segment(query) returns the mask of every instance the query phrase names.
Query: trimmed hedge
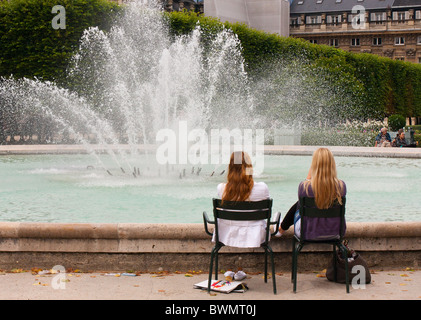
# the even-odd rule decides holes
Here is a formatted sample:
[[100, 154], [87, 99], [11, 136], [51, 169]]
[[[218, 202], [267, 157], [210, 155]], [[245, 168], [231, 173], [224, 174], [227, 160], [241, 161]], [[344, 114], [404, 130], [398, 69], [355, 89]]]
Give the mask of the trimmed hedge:
[[[322, 66], [326, 73], [333, 75], [332, 81], [337, 81], [337, 85], [350, 85], [355, 96], [364, 110], [356, 110], [355, 118], [369, 118], [382, 119], [386, 116], [397, 113], [408, 117], [421, 116], [421, 66], [413, 63], [392, 60], [388, 58], [366, 53], [357, 54], [348, 52], [328, 46], [312, 44], [302, 39], [281, 37], [275, 34], [270, 34], [250, 28], [244, 24], [238, 23], [232, 24], [227, 22], [223, 24], [216, 19], [183, 12], [173, 12], [168, 15], [172, 27], [176, 34], [189, 33], [198, 23], [206, 28], [217, 30], [223, 25], [227, 28], [231, 28], [241, 41], [244, 56], [249, 73], [259, 69], [262, 64], [273, 59], [285, 57], [297, 57], [306, 61], [316, 68]], [[342, 78], [334, 78], [339, 74]]]
[[[353, 113], [346, 116], [359, 119], [372, 118], [379, 119], [392, 114], [399, 114], [409, 117], [421, 116], [421, 65], [394, 60], [370, 54], [355, 54], [327, 46], [312, 44], [301, 39], [283, 37], [249, 28], [243, 23], [222, 23], [216, 18], [206, 17], [186, 12], [173, 12], [167, 14], [173, 34], [185, 34], [191, 32], [198, 23], [206, 33], [204, 39], [224, 27], [231, 28], [241, 41], [243, 55], [247, 65], [247, 71], [252, 75], [272, 61], [281, 58], [299, 58], [318, 74], [321, 70], [328, 81], [352, 95], [357, 107], [351, 108]], [[12, 0], [0, 2], [0, 76], [38, 78], [60, 82], [72, 55], [78, 47], [78, 43], [84, 29], [94, 25], [106, 30], [114, 20], [115, 15], [122, 7], [106, 0]], [[66, 30], [54, 30], [50, 24], [54, 16], [51, 12], [53, 5], [63, 5], [66, 9]]]
[[[0, 76], [9, 77], [12, 73], [15, 78], [25, 77], [30, 78], [36, 77], [45, 80], [58, 80], [66, 69], [71, 57], [78, 47], [79, 41], [84, 30], [91, 26], [97, 26], [102, 29], [109, 28], [114, 16], [118, 11], [120, 7], [114, 3], [106, 0], [12, 0], [8, 1], [0, 1], [0, 41], [1, 45], [0, 56]], [[57, 14], [52, 14], [52, 8], [56, 5], [62, 5], [66, 10], [66, 28], [54, 30], [52, 26], [52, 20]]]

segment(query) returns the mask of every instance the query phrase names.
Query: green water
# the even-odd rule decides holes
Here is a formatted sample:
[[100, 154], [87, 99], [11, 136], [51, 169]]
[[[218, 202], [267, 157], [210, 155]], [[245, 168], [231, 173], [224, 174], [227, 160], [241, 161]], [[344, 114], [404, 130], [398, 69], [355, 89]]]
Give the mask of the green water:
[[[94, 157], [87, 155], [17, 155], [0, 157], [0, 221], [116, 223], [121, 222], [146, 223], [202, 223], [202, 211], [211, 212], [211, 198], [216, 196], [216, 185], [226, 180], [225, 174], [219, 175], [227, 166], [204, 166], [199, 175], [192, 173], [192, 166], [160, 166], [154, 163], [153, 156], [140, 156], [130, 160], [131, 165], [138, 167], [141, 175], [136, 177], [127, 169], [123, 172], [111, 158], [101, 156], [103, 163], [99, 164]], [[336, 157], [339, 178], [346, 182], [348, 190], [346, 215], [348, 221], [419, 221], [421, 217], [421, 187], [417, 186], [421, 178], [421, 159], [407, 159]], [[306, 177], [311, 160], [309, 156], [265, 156], [263, 173], [254, 180], [267, 182], [271, 196], [274, 200], [274, 210], [284, 214], [297, 199], [297, 185]]]

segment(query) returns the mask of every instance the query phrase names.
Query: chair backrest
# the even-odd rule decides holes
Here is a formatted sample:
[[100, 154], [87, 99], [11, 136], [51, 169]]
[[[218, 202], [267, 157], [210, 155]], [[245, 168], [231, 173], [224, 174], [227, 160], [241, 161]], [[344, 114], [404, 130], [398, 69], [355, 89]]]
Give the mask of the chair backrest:
[[221, 199], [217, 199], [213, 198], [213, 210], [215, 221], [215, 231], [216, 241], [219, 241], [219, 236], [217, 219], [233, 220], [240, 221], [263, 220], [267, 220], [266, 234], [265, 239], [265, 243], [269, 242], [270, 226], [270, 220], [272, 212], [272, 206], [273, 200], [269, 199], [258, 201], [222, 201]]
[[300, 239], [303, 241], [314, 241], [337, 240], [342, 240], [346, 230], [345, 213], [345, 209], [346, 197], [342, 197], [342, 204], [340, 204], [336, 201], [329, 209], [321, 209], [317, 208], [314, 198], [308, 197], [299, 197], [300, 207], [301, 224]]

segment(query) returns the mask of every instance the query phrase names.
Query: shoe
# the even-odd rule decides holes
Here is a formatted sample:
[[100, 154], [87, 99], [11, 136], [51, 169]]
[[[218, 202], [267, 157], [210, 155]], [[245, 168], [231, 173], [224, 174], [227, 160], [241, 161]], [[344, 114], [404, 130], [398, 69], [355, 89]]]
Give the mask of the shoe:
[[230, 283], [233, 279], [235, 275], [236, 274], [232, 271], [228, 271], [224, 273], [224, 276], [226, 281], [230, 281]]
[[247, 275], [246, 274], [246, 273], [241, 270], [239, 270], [236, 274], [235, 272], [234, 279], [234, 280], [239, 281], [245, 279]]
[[281, 237], [283, 235], [283, 231], [282, 233], [278, 230], [276, 234], [273, 236], [277, 237]]

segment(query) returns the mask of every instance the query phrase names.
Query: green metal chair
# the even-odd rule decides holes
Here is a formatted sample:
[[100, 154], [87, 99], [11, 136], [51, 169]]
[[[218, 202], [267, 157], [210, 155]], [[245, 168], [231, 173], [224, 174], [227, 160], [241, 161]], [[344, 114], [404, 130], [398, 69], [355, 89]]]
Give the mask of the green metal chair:
[[[336, 247], [340, 251], [344, 259], [345, 263], [346, 292], [349, 293], [349, 276], [348, 269], [347, 250], [343, 243], [343, 237], [345, 233], [346, 226], [345, 217], [345, 206], [346, 198], [342, 196], [342, 205], [336, 203], [331, 207], [327, 209], [317, 209], [314, 198], [304, 197], [300, 197], [299, 201], [300, 205], [301, 228], [299, 236], [295, 231], [292, 243], [292, 269], [291, 280], [293, 283], [293, 291], [296, 292], [297, 266], [298, 255], [303, 247], [307, 244], [331, 244], [333, 247], [333, 256], [336, 260]], [[322, 232], [316, 237], [313, 236], [318, 232]], [[334, 272], [336, 278], [336, 264], [334, 264], [335, 268]]]
[[[224, 201], [222, 205], [220, 199], [213, 199], [213, 205], [214, 221], [210, 221], [206, 212], [203, 212], [205, 231], [208, 235], [213, 236], [213, 233], [210, 232], [208, 228], [208, 224], [212, 224], [215, 225], [214, 231], [215, 235], [215, 245], [211, 251], [211, 255], [208, 286], [208, 293], [210, 292], [210, 288], [212, 277], [214, 262], [215, 264], [215, 280], [218, 280], [218, 252], [225, 244], [219, 241], [219, 236], [218, 223], [214, 223], [219, 219], [234, 220], [240, 221], [238, 220], [266, 220], [267, 222], [265, 240], [261, 245], [265, 252], [264, 282], [267, 282], [267, 257], [269, 253], [271, 259], [273, 286], [274, 295], [276, 292], [275, 268], [272, 249], [269, 244], [270, 239], [269, 235], [275, 235], [279, 228], [280, 213], [277, 216], [276, 221], [270, 221], [272, 212], [272, 206], [273, 200], [271, 199], [253, 202], [248, 201], [244, 202]], [[275, 230], [271, 234], [270, 229], [270, 225], [275, 225]]]

